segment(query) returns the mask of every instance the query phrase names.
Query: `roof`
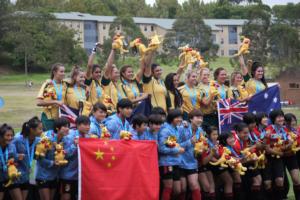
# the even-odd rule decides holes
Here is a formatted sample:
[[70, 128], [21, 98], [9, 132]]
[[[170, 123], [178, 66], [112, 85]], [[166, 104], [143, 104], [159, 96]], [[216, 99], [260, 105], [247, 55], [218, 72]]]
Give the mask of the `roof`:
[[[83, 20], [88, 21], [92, 21], [105, 22], [112, 23], [116, 17], [117, 16], [106, 16], [92, 15], [87, 13], [73, 12], [67, 12], [63, 13], [53, 13], [54, 15], [57, 19], [66, 20], [76, 20], [80, 21]], [[168, 30], [172, 29], [173, 23], [174, 23], [176, 19], [158, 18], [133, 17], [134, 22], [138, 24], [152, 24], [157, 25], [163, 28]], [[204, 23], [209, 26], [210, 26], [212, 30], [221, 30], [221, 28], [217, 26], [228, 25], [242, 25], [248, 20], [242, 19], [204, 19]]]

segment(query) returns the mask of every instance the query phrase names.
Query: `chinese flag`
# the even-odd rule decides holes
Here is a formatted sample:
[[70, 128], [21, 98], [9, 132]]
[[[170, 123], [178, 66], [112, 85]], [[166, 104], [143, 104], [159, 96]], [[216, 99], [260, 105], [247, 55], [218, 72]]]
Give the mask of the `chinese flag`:
[[159, 200], [159, 179], [158, 164], [157, 145], [155, 141], [136, 141], [132, 140], [128, 141], [122, 140], [105, 140], [84, 138], [80, 138], [79, 143], [79, 196], [81, 200], [118, 200], [122, 199], [131, 200]]

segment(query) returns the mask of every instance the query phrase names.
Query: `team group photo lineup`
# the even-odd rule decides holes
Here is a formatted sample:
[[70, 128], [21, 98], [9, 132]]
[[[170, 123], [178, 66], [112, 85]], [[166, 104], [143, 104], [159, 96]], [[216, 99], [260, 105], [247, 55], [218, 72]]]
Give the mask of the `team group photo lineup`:
[[174, 0], [122, 0], [50, 1], [0, 0], [0, 96], [0, 200], [226, 200], [300, 200], [300, 126], [296, 123], [300, 113], [300, 72], [298, 68], [300, 63], [300, 3], [296, 1], [287, 2], [231, 0], [222, 1]]

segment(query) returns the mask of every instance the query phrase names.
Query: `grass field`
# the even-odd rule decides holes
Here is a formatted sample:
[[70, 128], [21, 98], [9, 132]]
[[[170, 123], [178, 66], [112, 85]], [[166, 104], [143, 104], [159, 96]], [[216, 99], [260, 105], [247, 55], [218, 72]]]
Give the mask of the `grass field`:
[[[49, 78], [49, 74], [34, 74], [27, 77], [23, 75], [10, 75], [0, 76], [0, 97], [4, 99], [5, 103], [4, 107], [0, 109], [0, 124], [5, 123], [11, 124], [15, 129], [17, 131], [19, 131], [21, 127], [23, 122], [27, 120], [33, 116], [40, 116], [41, 108], [36, 106], [36, 97], [39, 89], [41, 85], [44, 80]], [[228, 58], [220, 58], [215, 61], [210, 63], [211, 68], [223, 67], [227, 69], [229, 73], [234, 69], [230, 66]], [[297, 118], [300, 119], [300, 108], [285, 108], [284, 111], [289, 112], [296, 114]], [[174, 67], [170, 67], [164, 66], [164, 74], [175, 71]], [[29, 88], [25, 86], [25, 81], [29, 80], [33, 81], [33, 87]], [[289, 195], [290, 200], [295, 199], [292, 195], [292, 190], [291, 188]]]

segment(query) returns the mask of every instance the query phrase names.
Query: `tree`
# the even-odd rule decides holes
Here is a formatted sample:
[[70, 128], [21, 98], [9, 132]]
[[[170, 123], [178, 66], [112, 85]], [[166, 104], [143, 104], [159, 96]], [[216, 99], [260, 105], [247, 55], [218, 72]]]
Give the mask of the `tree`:
[[187, 44], [189, 44], [189, 46], [197, 49], [203, 53], [204, 51], [208, 55], [215, 55], [217, 47], [213, 45], [211, 37], [211, 31], [210, 27], [205, 24], [200, 13], [199, 14], [200, 5], [199, 1], [195, 0], [190, 0], [183, 3], [182, 7], [183, 9], [181, 15], [175, 22], [173, 25], [172, 31], [167, 34], [164, 41], [164, 51], [169, 53], [172, 56], [178, 55], [178, 48]]
[[293, 26], [298, 27], [300, 26], [300, 20], [299, 22], [300, 16], [300, 3], [297, 4], [289, 3], [286, 5], [277, 5], [273, 7], [273, 12], [278, 21], [284, 22], [288, 22], [289, 24]]
[[165, 18], [176, 18], [180, 9], [180, 5], [179, 5], [177, 0], [156, 0], [156, 1], [153, 8], [156, 11], [154, 12], [156, 17]]
[[[18, 66], [24, 64], [24, 70], [26, 75], [30, 67], [36, 66], [41, 67], [46, 67], [56, 62], [68, 63], [79, 62], [84, 58], [82, 53], [84, 50], [79, 47], [74, 39], [74, 32], [70, 31], [66, 27], [62, 27], [56, 23], [53, 17], [47, 14], [37, 13], [16, 13], [10, 17], [6, 24], [7, 29], [1, 42], [8, 54], [14, 58], [13, 66]], [[79, 55], [82, 57], [75, 57]]]

